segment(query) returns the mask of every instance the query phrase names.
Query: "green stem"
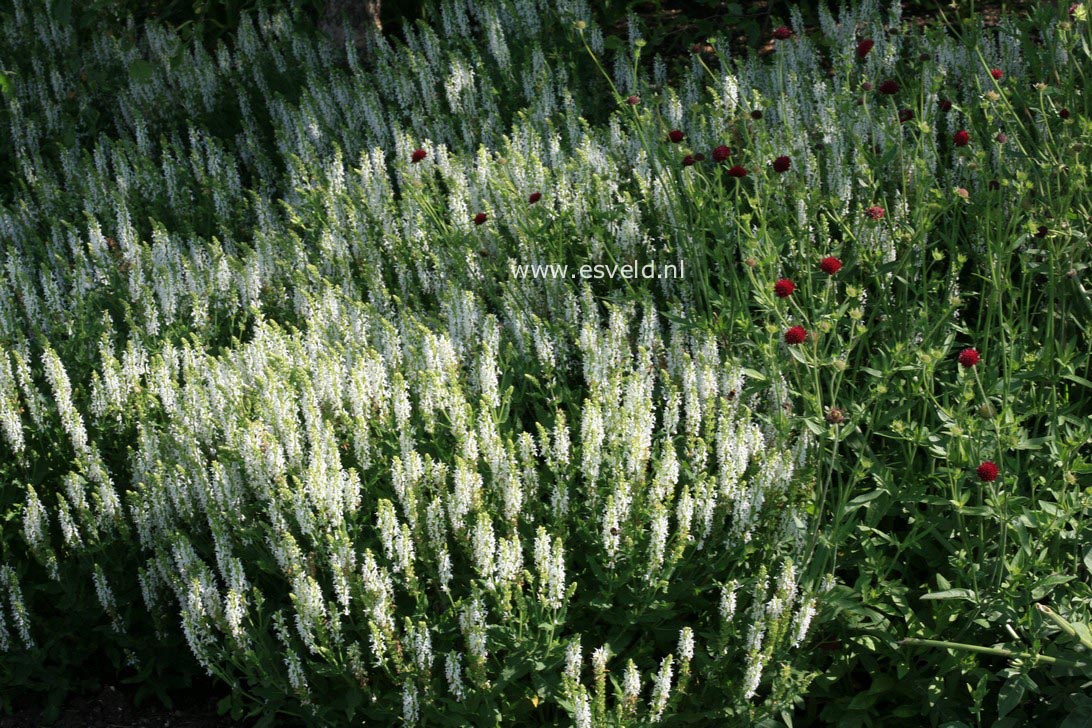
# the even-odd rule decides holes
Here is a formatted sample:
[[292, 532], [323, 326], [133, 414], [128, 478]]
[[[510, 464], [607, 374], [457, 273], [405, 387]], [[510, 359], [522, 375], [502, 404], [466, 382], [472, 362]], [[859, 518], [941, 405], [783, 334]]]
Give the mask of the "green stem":
[[1090, 667], [1089, 663], [1069, 661], [1039, 654], [1013, 651], [1002, 648], [994, 648], [971, 644], [916, 638], [905, 638], [899, 642], [900, 645], [923, 646], [936, 647], [966, 651], [1003, 657], [1010, 659], [1021, 659], [1030, 660], [1035, 664], [1041, 663], [1063, 667], [1078, 668]]

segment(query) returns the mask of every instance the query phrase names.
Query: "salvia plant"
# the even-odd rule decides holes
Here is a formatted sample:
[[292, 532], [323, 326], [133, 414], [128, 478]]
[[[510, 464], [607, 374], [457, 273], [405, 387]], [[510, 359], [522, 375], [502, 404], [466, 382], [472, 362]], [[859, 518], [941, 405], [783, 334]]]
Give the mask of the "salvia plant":
[[[769, 53], [732, 57], [725, 32], [681, 62], [655, 55], [636, 16], [609, 25], [585, 0], [442, 0], [396, 40], [371, 28], [342, 48], [265, 10], [243, 16], [235, 33], [210, 47], [153, 22], [79, 33], [54, 5], [18, 0], [0, 14], [0, 156], [0, 706], [30, 691], [80, 688], [79, 667], [104, 656], [148, 692], [164, 694], [196, 670], [221, 683], [230, 713], [322, 725], [775, 725], [805, 718], [861, 726], [889, 716], [977, 726], [1092, 714], [1087, 696], [1091, 550], [1088, 243], [1089, 103], [1083, 92], [1091, 39], [1087, 8], [1042, 8], [1034, 19], [911, 31], [898, 4], [820, 8], [810, 28], [798, 7], [772, 34]], [[576, 271], [630, 263], [681, 272], [637, 281]]]

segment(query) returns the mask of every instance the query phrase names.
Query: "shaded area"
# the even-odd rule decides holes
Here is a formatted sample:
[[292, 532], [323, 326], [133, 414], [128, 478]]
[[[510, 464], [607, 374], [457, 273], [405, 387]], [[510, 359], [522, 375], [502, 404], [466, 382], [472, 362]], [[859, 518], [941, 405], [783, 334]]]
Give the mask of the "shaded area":
[[138, 703], [133, 688], [107, 685], [96, 693], [88, 695], [70, 695], [55, 720], [38, 704], [19, 705], [11, 716], [0, 716], [0, 728], [34, 728], [45, 725], [60, 728], [237, 728], [248, 726], [253, 722], [237, 722], [217, 715], [217, 702], [221, 696], [213, 692], [213, 686], [176, 694], [174, 708], [168, 708], [153, 699]]

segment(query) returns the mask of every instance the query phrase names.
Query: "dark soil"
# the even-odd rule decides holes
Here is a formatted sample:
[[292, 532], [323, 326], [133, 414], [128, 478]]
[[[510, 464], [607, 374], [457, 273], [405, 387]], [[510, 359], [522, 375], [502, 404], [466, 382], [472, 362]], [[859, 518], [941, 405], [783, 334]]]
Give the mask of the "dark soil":
[[42, 725], [57, 728], [242, 728], [247, 724], [233, 721], [217, 715], [216, 702], [220, 696], [209, 693], [192, 693], [176, 696], [174, 709], [169, 709], [154, 700], [148, 700], [136, 707], [130, 690], [106, 686], [93, 696], [72, 695], [67, 699], [58, 718], [53, 723], [43, 719], [43, 705], [26, 705], [18, 707], [13, 715], [0, 717], [0, 728], [37, 728]]

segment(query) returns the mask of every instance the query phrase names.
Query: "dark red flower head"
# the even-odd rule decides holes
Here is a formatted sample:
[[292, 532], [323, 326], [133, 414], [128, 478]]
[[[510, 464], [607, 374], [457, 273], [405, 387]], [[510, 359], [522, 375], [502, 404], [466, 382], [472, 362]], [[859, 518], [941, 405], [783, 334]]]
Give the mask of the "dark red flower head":
[[687, 167], [694, 165], [696, 161], [694, 157], [690, 155], [686, 155], [682, 160], [682, 166]]
[[774, 30], [772, 34], [775, 39], [780, 40], [786, 40], [792, 37], [793, 33], [788, 27], [784, 26], [780, 26]]
[[1060, 118], [1064, 119], [1068, 119], [1071, 115], [1069, 110], [1066, 108], [1061, 108], [1058, 113]]
[[820, 262], [820, 269], [825, 273], [829, 275], [833, 275], [838, 272], [843, 265], [841, 261], [837, 258], [832, 256], [824, 257]]
[[699, 152], [693, 155], [693, 159], [697, 162], [701, 162], [705, 161], [705, 156], [704, 154]]
[[780, 156], [772, 162], [772, 167], [776, 173], [785, 173], [791, 168], [791, 159], [787, 156]]
[[680, 130], [675, 129], [668, 132], [668, 137], [669, 141], [676, 144], [682, 142], [685, 137], [684, 133]]
[[884, 218], [885, 214], [885, 210], [882, 206], [874, 205], [866, 208], [865, 213], [871, 220], [878, 221]]
[[993, 68], [995, 69], [991, 69], [990, 74], [994, 80], [1000, 80], [1003, 78], [1004, 74], [1002, 70], [998, 68]]
[[958, 130], [953, 136], [953, 143], [958, 147], [968, 146], [970, 140], [968, 132], [964, 130]]
[[797, 345], [803, 343], [807, 335], [807, 330], [803, 327], [798, 325], [792, 327], [785, 331], [784, 336], [784, 341], [789, 345]]
[[640, 99], [637, 95], [631, 95], [627, 97], [626, 102], [629, 105], [634, 106], [640, 103]]
[[878, 90], [881, 94], [890, 95], [896, 94], [899, 90], [899, 84], [894, 80], [888, 79], [879, 84]]
[[483, 212], [479, 212], [474, 216], [473, 221], [476, 225], [481, 225], [485, 223], [487, 219], [487, 215]]
[[790, 279], [784, 278], [775, 282], [774, 287], [774, 292], [777, 297], [782, 298], [787, 298], [795, 291], [795, 284]]
[[856, 48], [856, 53], [858, 58], [863, 59], [867, 56], [874, 46], [874, 40], [867, 38], [859, 41]]
[[739, 165], [735, 165], [728, 170], [727, 174], [732, 177], [739, 178], [745, 177], [748, 173], [747, 169]]
[[538, 202], [542, 197], [542, 192], [534, 192], [528, 197], [529, 204], [534, 204]]
[[913, 119], [914, 115], [913, 110], [906, 108], [898, 110], [898, 118], [901, 123], [905, 123]]
[[1049, 229], [1044, 225], [1038, 227], [1034, 237], [1041, 238], [1045, 238], [1049, 233]]
[[427, 153], [424, 149], [418, 148], [413, 151], [411, 157], [411, 161], [415, 164], [421, 161], [427, 157]]
[[722, 145], [712, 150], [712, 159], [718, 163], [726, 161], [731, 153], [729, 147]]
[[1008, 138], [1006, 134], [1001, 132], [996, 135], [995, 139], [998, 143], [1003, 144], [1007, 142]]
[[757, 120], [761, 120], [763, 117], [763, 113], [760, 109], [756, 109], [751, 111], [750, 115], [752, 119]]
[[939, 107], [941, 111], [946, 113], [950, 111], [953, 105], [951, 101], [945, 98], [941, 98], [938, 103]]
[[980, 362], [981, 358], [978, 352], [975, 348], [966, 348], [959, 353], [958, 360], [959, 364], [965, 368], [969, 368], [973, 367]]
[[993, 461], [983, 461], [978, 467], [976, 471], [980, 480], [984, 482], [991, 482], [997, 479], [999, 472], [998, 466]]

